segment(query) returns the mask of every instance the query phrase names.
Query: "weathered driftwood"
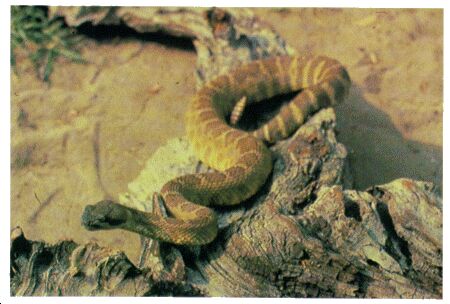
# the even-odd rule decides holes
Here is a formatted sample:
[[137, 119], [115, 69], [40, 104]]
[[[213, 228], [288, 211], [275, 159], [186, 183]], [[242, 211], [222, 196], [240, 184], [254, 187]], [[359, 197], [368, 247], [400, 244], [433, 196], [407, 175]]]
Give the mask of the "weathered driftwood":
[[134, 8], [129, 7], [107, 8], [98, 8], [92, 7], [81, 9], [77, 7], [52, 7], [49, 12], [53, 15], [62, 15], [70, 26], [77, 26], [88, 21], [94, 24], [123, 24], [139, 32], [160, 32], [179, 37], [187, 37], [192, 39], [198, 56], [196, 70], [197, 87], [201, 86], [204, 82], [214, 76], [225, 72], [240, 63], [260, 58], [278, 55], [293, 54], [295, 51], [285, 43], [283, 39], [266, 24], [254, 16], [251, 10], [239, 8], [217, 9], [195, 8], [156, 7]]
[[[144, 240], [140, 264], [136, 267], [121, 253], [92, 244], [79, 245], [70, 241], [64, 241], [52, 246], [26, 239], [19, 228], [13, 230], [11, 238], [11, 291], [13, 295], [167, 295], [290, 297], [375, 297], [442, 298], [442, 202], [430, 183], [401, 179], [363, 191], [349, 190], [351, 182], [348, 174], [345, 147], [335, 140], [335, 117], [333, 109], [325, 109], [316, 114], [290, 138], [273, 146], [274, 172], [260, 192], [239, 207], [220, 210], [220, 234], [212, 244], [200, 247], [180, 247]], [[122, 21], [139, 31], [163, 30], [169, 33], [194, 37], [199, 56], [197, 79], [198, 84], [242, 61], [288, 52], [287, 47], [278, 36], [245, 10], [206, 10], [149, 8], [142, 10], [116, 8], [96, 10], [95, 15], [84, 14], [84, 21], [94, 19], [95, 23]], [[148, 163], [160, 162], [158, 169], [147, 167], [123, 198], [126, 204], [142, 209], [149, 209], [151, 194], [174, 175], [207, 169], [199, 165], [184, 138], [168, 142]], [[160, 161], [161, 153], [180, 162]], [[164, 212], [154, 200], [153, 212]], [[78, 21], [71, 15], [66, 15], [69, 22], [76, 25]], [[251, 119], [244, 119], [243, 127], [251, 125]]]

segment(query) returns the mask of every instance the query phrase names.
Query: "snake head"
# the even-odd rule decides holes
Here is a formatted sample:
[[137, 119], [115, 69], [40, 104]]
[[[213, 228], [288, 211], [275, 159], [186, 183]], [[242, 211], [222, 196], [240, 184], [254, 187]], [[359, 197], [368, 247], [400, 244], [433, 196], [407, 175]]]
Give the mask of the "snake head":
[[127, 209], [124, 206], [109, 200], [104, 200], [92, 205], [87, 205], [84, 210], [82, 217], [82, 223], [84, 227], [88, 230], [99, 230], [120, 228], [122, 224], [123, 224], [127, 221], [128, 215]]

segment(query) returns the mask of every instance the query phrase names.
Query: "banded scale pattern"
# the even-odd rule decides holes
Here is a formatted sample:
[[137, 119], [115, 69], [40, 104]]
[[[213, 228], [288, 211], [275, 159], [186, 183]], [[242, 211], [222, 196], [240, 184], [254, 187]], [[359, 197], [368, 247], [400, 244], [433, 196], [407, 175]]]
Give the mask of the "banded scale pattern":
[[[346, 98], [350, 85], [350, 78], [344, 67], [336, 60], [322, 56], [300, 57], [280, 56], [251, 62], [209, 81], [199, 90], [192, 100], [186, 115], [186, 126], [187, 136], [200, 160], [218, 171], [207, 173], [180, 176], [166, 183], [161, 190], [160, 195], [170, 216], [162, 217], [128, 208], [111, 202], [102, 204], [113, 210], [108, 213], [115, 223], [114, 227], [105, 223], [104, 218], [92, 221], [92, 215], [96, 213], [94, 206], [86, 208], [83, 222], [88, 229], [103, 229], [120, 228], [136, 232], [148, 237], [171, 243], [195, 245], [210, 243], [217, 236], [217, 218], [213, 210], [207, 207], [213, 205], [235, 205], [254, 195], [264, 183], [272, 170], [272, 161], [271, 154], [265, 143], [273, 143], [290, 135], [313, 113], [322, 108], [334, 105]], [[246, 105], [264, 100], [285, 92], [301, 91], [296, 97], [281, 108], [278, 114], [254, 132], [247, 132], [231, 127], [227, 122], [227, 117], [231, 117], [232, 124], [236, 123]]]

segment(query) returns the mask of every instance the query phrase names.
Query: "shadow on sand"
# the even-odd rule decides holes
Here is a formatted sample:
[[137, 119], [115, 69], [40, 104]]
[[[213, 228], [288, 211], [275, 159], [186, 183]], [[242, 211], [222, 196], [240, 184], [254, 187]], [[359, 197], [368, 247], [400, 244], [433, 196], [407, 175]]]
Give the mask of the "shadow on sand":
[[387, 114], [371, 105], [365, 99], [361, 90], [353, 84], [348, 99], [336, 108], [338, 141], [344, 144], [348, 150], [351, 170], [354, 180], [354, 189], [363, 190], [373, 185], [388, 183], [394, 179], [403, 177], [432, 182], [436, 185], [440, 194], [442, 194], [442, 162], [443, 158], [442, 147], [433, 146], [410, 140], [405, 139], [392, 122]]

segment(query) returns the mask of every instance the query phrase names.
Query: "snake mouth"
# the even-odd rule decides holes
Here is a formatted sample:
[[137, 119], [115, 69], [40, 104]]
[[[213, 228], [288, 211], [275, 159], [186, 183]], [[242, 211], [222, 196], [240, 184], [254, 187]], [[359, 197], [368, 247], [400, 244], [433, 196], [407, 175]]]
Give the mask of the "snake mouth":
[[84, 221], [83, 225], [85, 228], [86, 229], [90, 231], [101, 230], [103, 227], [100, 225], [99, 225], [92, 223], [85, 223]]

